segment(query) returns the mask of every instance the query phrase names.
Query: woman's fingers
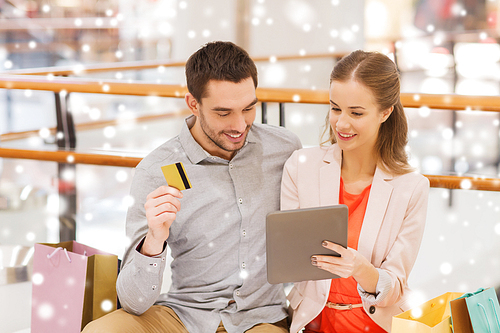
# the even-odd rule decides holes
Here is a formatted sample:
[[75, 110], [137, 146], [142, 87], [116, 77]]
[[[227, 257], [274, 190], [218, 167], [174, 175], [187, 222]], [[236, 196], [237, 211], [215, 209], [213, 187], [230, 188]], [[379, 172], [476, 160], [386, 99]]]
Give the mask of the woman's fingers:
[[315, 266], [319, 268], [330, 272], [341, 277], [348, 277], [352, 275], [354, 265], [353, 264], [353, 258], [352, 249], [347, 249], [340, 245], [327, 241], [323, 241], [322, 246], [330, 250], [335, 254], [341, 256], [327, 255], [315, 255], [311, 257], [311, 263]]
[[347, 253], [347, 249], [340, 245], [329, 241], [327, 241], [326, 240], [322, 242], [322, 246], [326, 248], [335, 252], [341, 256], [343, 256]]
[[352, 275], [350, 267], [344, 265], [339, 261], [333, 260], [338, 258], [325, 258], [321, 256], [312, 256], [316, 258], [316, 260], [312, 259], [312, 264], [317, 267], [324, 270], [341, 277], [346, 278]]

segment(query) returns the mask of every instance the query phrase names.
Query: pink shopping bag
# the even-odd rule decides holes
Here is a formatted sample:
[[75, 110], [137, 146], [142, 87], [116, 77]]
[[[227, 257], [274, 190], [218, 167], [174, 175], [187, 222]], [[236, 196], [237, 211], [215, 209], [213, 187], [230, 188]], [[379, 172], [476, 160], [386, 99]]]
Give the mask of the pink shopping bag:
[[102, 316], [116, 309], [116, 280], [118, 269], [118, 259], [116, 255], [112, 255], [73, 241], [54, 244], [35, 244], [35, 250], [33, 259], [31, 333], [63, 333], [81, 332], [87, 323]]

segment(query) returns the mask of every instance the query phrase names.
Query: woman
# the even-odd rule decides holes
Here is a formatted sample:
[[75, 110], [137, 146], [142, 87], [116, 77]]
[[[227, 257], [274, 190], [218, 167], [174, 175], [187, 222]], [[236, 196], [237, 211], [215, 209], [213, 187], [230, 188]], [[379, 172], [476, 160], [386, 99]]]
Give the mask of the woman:
[[407, 309], [408, 277], [416, 258], [423, 234], [426, 214], [429, 185], [428, 179], [414, 172], [408, 163], [405, 148], [407, 141], [407, 122], [400, 99], [400, 81], [396, 66], [389, 58], [379, 53], [355, 51], [341, 60], [333, 69], [330, 79], [330, 110], [327, 121], [332, 145], [299, 150], [294, 153], [286, 163], [282, 183], [282, 210], [344, 204], [349, 207], [348, 249], [327, 241], [321, 245], [342, 255], [338, 257], [317, 255], [311, 258], [311, 264], [340, 276], [339, 279], [300, 282], [295, 284], [288, 297], [292, 314], [291, 333], [299, 332], [305, 325], [305, 332], [390, 332], [392, 316]]

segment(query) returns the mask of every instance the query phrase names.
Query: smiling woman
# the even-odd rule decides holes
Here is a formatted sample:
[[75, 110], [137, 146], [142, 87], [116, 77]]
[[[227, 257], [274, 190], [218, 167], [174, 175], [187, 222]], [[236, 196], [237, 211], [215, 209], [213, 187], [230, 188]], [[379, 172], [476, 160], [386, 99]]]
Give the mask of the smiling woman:
[[372, 92], [362, 84], [353, 79], [346, 82], [338, 81], [332, 81], [330, 88], [330, 98], [331, 108], [329, 117], [329, 121], [337, 142], [343, 151], [345, 159], [347, 154], [362, 157], [367, 155], [374, 149], [378, 136], [379, 127], [392, 113], [393, 107], [380, 111]]
[[[343, 88], [348, 91], [339, 91], [339, 93], [352, 93], [350, 103], [356, 102], [365, 103], [380, 113], [375, 126], [379, 127], [375, 147], [377, 159], [381, 159], [380, 167], [388, 171], [398, 174], [403, 174], [413, 170], [408, 163], [405, 148], [408, 141], [407, 133], [408, 127], [406, 116], [400, 98], [400, 78], [396, 66], [387, 56], [374, 52], [354, 51], [335, 67], [330, 76], [330, 101], [333, 96], [338, 96], [336, 88]], [[336, 143], [335, 127], [326, 125], [330, 132], [329, 142]], [[354, 106], [364, 106], [362, 105], [350, 105]], [[338, 85], [344, 83], [342, 87]]]
[[305, 327], [305, 332], [384, 332], [390, 330], [392, 317], [405, 309], [409, 290], [406, 281], [417, 256], [423, 234], [426, 215], [429, 182], [425, 177], [411, 171], [404, 148], [407, 141], [407, 123], [400, 100], [400, 88], [399, 77], [395, 64], [387, 57], [379, 53], [355, 51], [338, 62], [332, 72], [330, 82], [330, 110], [327, 123], [330, 133], [329, 141], [332, 145], [299, 150], [292, 155], [285, 165], [282, 184], [281, 203], [282, 210], [344, 204], [348, 206], [348, 249], [326, 240], [321, 245], [342, 255], [339, 257], [312, 255], [311, 264], [341, 277], [340, 279], [298, 282], [288, 296], [293, 313], [290, 331], [295, 333]]

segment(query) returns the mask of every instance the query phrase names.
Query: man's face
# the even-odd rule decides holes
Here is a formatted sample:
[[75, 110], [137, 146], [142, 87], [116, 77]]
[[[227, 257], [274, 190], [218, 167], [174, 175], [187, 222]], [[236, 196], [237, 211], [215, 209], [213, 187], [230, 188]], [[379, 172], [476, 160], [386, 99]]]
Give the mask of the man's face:
[[203, 148], [211, 154], [229, 160], [234, 156], [235, 152], [242, 148], [244, 144], [248, 133], [255, 119], [256, 113], [256, 105], [257, 101], [254, 84], [252, 78], [248, 78], [238, 83], [234, 83], [229, 81], [218, 81], [212, 80], [207, 84], [206, 91], [206, 97], [202, 98], [201, 103], [196, 103], [196, 110], [192, 112], [197, 116], [197, 120], [192, 132], [195, 139]]

